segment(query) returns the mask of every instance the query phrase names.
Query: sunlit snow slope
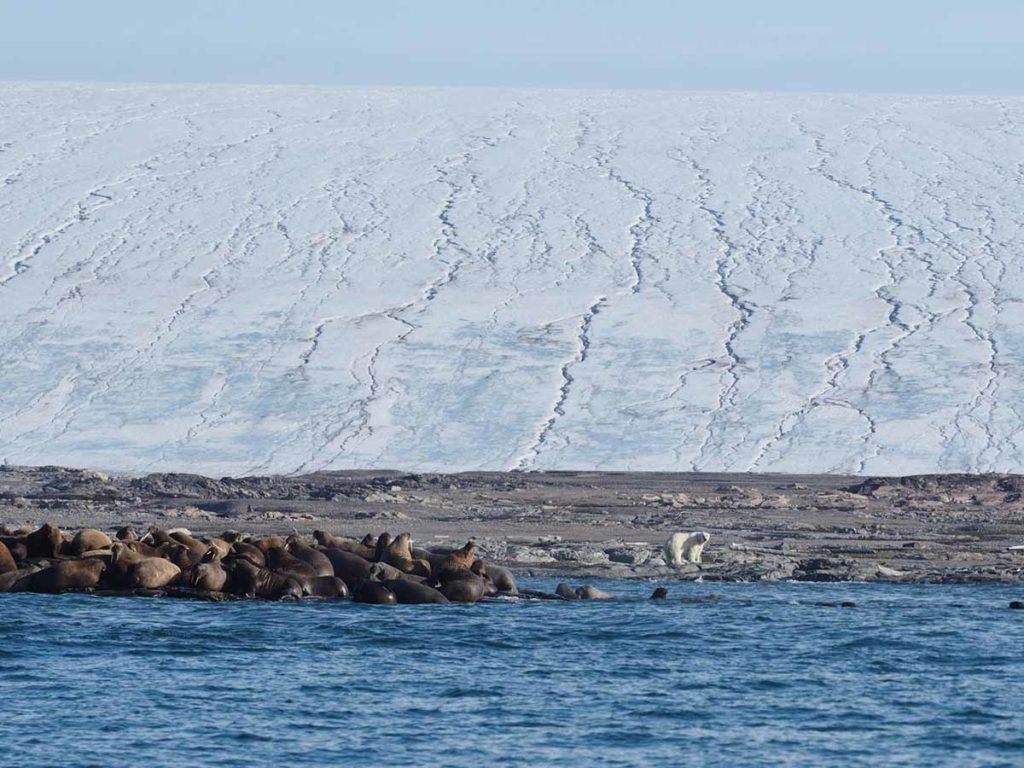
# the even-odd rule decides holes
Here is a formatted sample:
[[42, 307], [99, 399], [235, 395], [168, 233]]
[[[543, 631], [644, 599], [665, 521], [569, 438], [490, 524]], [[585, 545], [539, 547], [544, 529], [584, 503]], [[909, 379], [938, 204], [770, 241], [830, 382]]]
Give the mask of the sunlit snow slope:
[[892, 473], [950, 470], [1024, 470], [1024, 100], [710, 94], [0, 84], [0, 461], [81, 465], [128, 471], [172, 469], [221, 474], [362, 467], [419, 469], [550, 468], [825, 471]]

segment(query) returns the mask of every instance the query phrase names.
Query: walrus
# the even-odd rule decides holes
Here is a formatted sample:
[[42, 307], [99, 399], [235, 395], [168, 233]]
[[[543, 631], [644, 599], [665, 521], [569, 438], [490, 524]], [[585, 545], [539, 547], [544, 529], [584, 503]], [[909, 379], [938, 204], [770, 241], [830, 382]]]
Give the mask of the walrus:
[[42, 566], [31, 564], [19, 569], [0, 574], [0, 593], [6, 592], [10, 591], [17, 582], [31, 574], [43, 569]]
[[170, 537], [174, 540], [188, 548], [192, 552], [196, 553], [201, 558], [210, 546], [202, 542], [194, 537], [188, 532], [181, 530], [177, 530], [169, 532]]
[[203, 540], [203, 542], [208, 548], [211, 547], [217, 551], [221, 559], [225, 558], [230, 554], [232, 546], [229, 542], [217, 537], [211, 537]]
[[79, 556], [88, 551], [106, 549], [110, 548], [112, 543], [110, 538], [100, 530], [92, 528], [86, 528], [77, 532], [74, 536], [69, 547], [69, 553], [73, 556]]
[[497, 591], [513, 595], [518, 594], [518, 589], [514, 578], [511, 572], [506, 568], [490, 563], [485, 564], [482, 560], [478, 560], [473, 563], [471, 570], [479, 575], [485, 575], [493, 584]]
[[580, 598], [576, 591], [568, 583], [558, 583], [555, 593], [562, 598], [569, 600], [575, 600]]
[[158, 546], [169, 543], [173, 543], [177, 544], [178, 542], [171, 538], [168, 532], [158, 526], [152, 525], [145, 535], [139, 539], [140, 542], [154, 546]]
[[146, 559], [154, 559], [159, 556], [143, 554], [129, 543], [118, 541], [111, 545], [111, 557], [106, 576], [117, 585], [127, 585], [128, 575], [134, 566]]
[[432, 572], [437, 572], [448, 555], [451, 551], [437, 552], [422, 548], [413, 546], [411, 552], [414, 559], [426, 560], [430, 565]]
[[411, 534], [406, 532], [401, 534], [390, 543], [384, 552], [383, 561], [394, 566], [403, 572], [423, 576], [431, 576], [431, 567], [427, 560], [417, 560], [412, 557], [411, 546]]
[[188, 583], [192, 588], [208, 592], [222, 592], [228, 585], [228, 574], [222, 564], [218, 549], [211, 547], [204, 556], [201, 562], [192, 568], [188, 575]]
[[96, 587], [106, 567], [105, 563], [98, 559], [87, 559], [83, 560], [64, 560], [25, 576], [17, 581], [9, 591], [14, 592], [32, 592], [57, 593], [71, 589], [87, 589]]
[[[282, 547], [272, 547], [265, 552], [266, 562], [266, 567], [273, 571], [298, 578], [313, 578], [319, 575], [316, 569], [308, 563], [292, 555]], [[334, 576], [333, 569], [330, 575]]]
[[384, 562], [376, 562], [371, 564], [367, 578], [378, 581], [399, 580], [405, 578], [423, 578], [421, 577], [414, 577], [410, 574], [406, 574], [394, 566]]
[[14, 561], [19, 564], [28, 559], [28, 550], [23, 537], [2, 537], [0, 540], [7, 548]]
[[399, 579], [382, 582], [396, 597], [399, 604], [446, 604], [450, 602], [448, 598], [439, 591], [425, 584], [419, 583], [405, 579]]
[[265, 567], [266, 563], [266, 559], [262, 550], [251, 544], [241, 541], [237, 541], [232, 544], [231, 555], [237, 558], [249, 560], [252, 563], [260, 567]]
[[656, 600], [660, 600], [667, 599], [668, 595], [668, 590], [664, 587], [657, 587], [654, 591], [649, 599]]
[[316, 577], [301, 579], [300, 582], [304, 595], [308, 596], [326, 598], [347, 598], [350, 593], [346, 583], [341, 579], [335, 576], [316, 576]]
[[485, 579], [467, 570], [458, 578], [451, 579], [444, 583], [440, 590], [445, 597], [451, 602], [470, 603], [476, 603], [485, 596], [486, 588]]
[[387, 555], [387, 551], [393, 540], [390, 532], [384, 532], [379, 535], [376, 541], [372, 558], [373, 562], [385, 562]]
[[474, 563], [475, 558], [476, 542], [470, 539], [462, 548], [453, 551], [445, 557], [439, 569], [442, 574], [449, 572], [457, 572], [462, 570], [469, 571]]
[[17, 564], [9, 548], [0, 540], [0, 574], [16, 571], [17, 569]]
[[133, 541], [137, 540], [137, 536], [132, 526], [128, 525], [119, 529], [115, 534], [115, 538], [122, 541]]
[[269, 549], [277, 548], [285, 549], [287, 542], [282, 536], [275, 535], [260, 537], [251, 537], [245, 541], [260, 549], [265, 555]]
[[259, 597], [277, 599], [288, 597], [301, 598], [303, 593], [302, 585], [295, 579], [256, 565], [246, 559], [239, 558], [231, 561], [231, 579], [233, 591], [238, 594], [248, 597]]
[[369, 580], [364, 580], [359, 582], [353, 594], [353, 598], [354, 602], [373, 604], [397, 604], [398, 600], [395, 594], [381, 583]]
[[[109, 567], [105, 576], [106, 580], [116, 586], [131, 588], [140, 588], [155, 589], [168, 585], [169, 581], [161, 582], [169, 573], [173, 579], [188, 568], [164, 558], [159, 554], [154, 555], [144, 554], [136, 550], [132, 542], [117, 541], [111, 545], [110, 552]], [[167, 565], [149, 565], [138, 572], [137, 567], [148, 560]], [[176, 545], [186, 552], [185, 548]]]
[[41, 527], [25, 536], [23, 540], [26, 547], [28, 557], [38, 557], [51, 558], [59, 555], [63, 544], [63, 538], [59, 528], [49, 523], [45, 523]]
[[328, 532], [317, 530], [313, 535], [318, 544], [325, 549], [337, 549], [350, 552], [368, 560], [373, 560], [376, 544], [372, 543], [367, 543], [367, 539], [374, 540], [369, 535], [361, 542], [350, 538], [334, 536]]
[[190, 549], [182, 544], [176, 542], [172, 544], [166, 544], [161, 547], [161, 557], [175, 564], [183, 571], [192, 567], [200, 562], [205, 551], [202, 553]]
[[484, 582], [484, 596], [497, 596], [500, 592], [490, 577], [488, 566], [482, 561], [478, 560], [474, 562], [473, 568], [468, 573], [464, 572], [459, 572], [457, 576], [449, 571], [445, 581], [450, 581], [456, 578], [467, 578], [478, 577]]
[[335, 575], [330, 559], [320, 551], [303, 543], [297, 535], [293, 534], [288, 539], [287, 551], [293, 556], [311, 566], [314, 570], [317, 576], [326, 577], [331, 577]]
[[576, 589], [577, 596], [581, 599], [591, 599], [602, 600], [613, 599], [613, 595], [590, 585], [584, 585]]
[[133, 588], [150, 589], [158, 589], [170, 585], [180, 576], [181, 570], [177, 565], [161, 558], [146, 558], [131, 567], [127, 577], [128, 586]]
[[22, 579], [49, 566], [36, 562], [25, 564], [17, 570], [5, 573], [0, 575], [0, 592], [5, 592], [10, 591], [16, 583]]
[[[162, 557], [166, 549], [143, 542], [140, 540], [126, 540], [115, 541], [112, 547], [119, 545], [144, 556], [155, 557]], [[169, 546], [175, 547], [180, 545], [174, 544]], [[169, 545], [161, 545], [166, 548]]]
[[356, 554], [342, 549], [330, 548], [323, 551], [331, 563], [334, 571], [334, 575], [344, 580], [352, 588], [352, 579], [368, 579], [370, 576], [371, 562]]

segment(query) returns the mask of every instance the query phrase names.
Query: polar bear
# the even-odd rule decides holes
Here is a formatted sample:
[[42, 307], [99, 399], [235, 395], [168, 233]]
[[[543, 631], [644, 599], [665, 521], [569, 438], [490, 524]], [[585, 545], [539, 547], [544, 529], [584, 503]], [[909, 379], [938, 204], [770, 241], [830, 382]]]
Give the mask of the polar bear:
[[665, 544], [664, 551], [665, 559], [668, 564], [675, 567], [680, 567], [685, 562], [700, 563], [704, 547], [710, 539], [710, 535], [706, 532], [699, 532], [685, 533], [677, 532], [672, 535]]

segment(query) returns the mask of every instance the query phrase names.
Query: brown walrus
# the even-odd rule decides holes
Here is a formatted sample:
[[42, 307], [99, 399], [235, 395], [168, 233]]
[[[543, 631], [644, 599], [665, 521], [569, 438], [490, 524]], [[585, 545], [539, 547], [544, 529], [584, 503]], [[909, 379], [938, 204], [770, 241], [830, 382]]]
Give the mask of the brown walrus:
[[[266, 558], [266, 567], [276, 572], [299, 578], [313, 578], [319, 575], [314, 567], [308, 563], [292, 555], [284, 548], [275, 547], [267, 550], [265, 554]], [[331, 576], [335, 575], [332, 568]]]
[[17, 564], [9, 548], [0, 540], [0, 574], [16, 571], [17, 569]]
[[573, 600], [580, 599], [575, 589], [566, 583], [559, 583], [556, 588], [556, 594], [561, 597], [568, 600]]
[[40, 528], [25, 536], [23, 540], [27, 550], [27, 557], [40, 557], [51, 558], [59, 555], [63, 544], [63, 538], [60, 529], [49, 523], [45, 523]]
[[276, 535], [270, 535], [262, 537], [250, 537], [247, 542], [258, 548], [265, 554], [271, 549], [277, 548], [284, 549], [287, 543], [283, 537]]
[[119, 529], [115, 534], [115, 538], [122, 541], [133, 541], [137, 540], [137, 536], [132, 526], [128, 525]]
[[455, 578], [451, 578], [443, 584], [440, 590], [449, 601], [464, 603], [476, 603], [486, 595], [486, 583], [483, 578], [466, 569]]
[[171, 543], [179, 544], [168, 534], [170, 533], [156, 525], [150, 527], [146, 534], [140, 540], [142, 543], [157, 547], [164, 544]]
[[374, 543], [367, 543], [367, 539], [373, 539], [368, 535], [362, 542], [348, 538], [335, 536], [325, 531], [317, 530], [313, 535], [318, 544], [325, 549], [337, 549], [347, 551], [369, 560], [373, 559], [375, 548]]
[[210, 592], [222, 592], [227, 587], [228, 575], [222, 564], [220, 554], [215, 548], [211, 547], [198, 565], [194, 566], [188, 574], [188, 584], [195, 589]]
[[443, 574], [462, 571], [470, 571], [475, 559], [476, 541], [470, 540], [462, 548], [453, 551], [445, 557], [439, 569], [438, 569], [443, 580]]
[[377, 537], [374, 547], [374, 551], [371, 559], [375, 562], [384, 562], [387, 555], [387, 551], [393, 540], [390, 532], [384, 532]]
[[411, 549], [411, 534], [406, 532], [401, 534], [391, 542], [385, 551], [383, 561], [397, 568], [403, 572], [423, 576], [431, 576], [431, 564], [425, 559], [413, 559]]
[[28, 550], [23, 537], [16, 537], [7, 536], [0, 537], [0, 541], [5, 545], [16, 563], [21, 564], [29, 557]]
[[36, 572], [40, 571], [43, 567], [35, 564], [31, 564], [17, 570], [0, 574], [0, 593], [6, 592], [10, 591], [17, 582], [26, 577]]
[[262, 550], [251, 544], [241, 541], [237, 541], [232, 544], [231, 555], [237, 558], [246, 559], [258, 566], [263, 567], [266, 565], [266, 559]]
[[399, 579], [382, 582], [396, 597], [399, 604], [445, 604], [450, 602], [448, 598], [438, 590], [425, 584], [405, 579]]
[[351, 590], [353, 585], [353, 580], [360, 579], [367, 579], [370, 575], [371, 563], [358, 555], [342, 549], [330, 548], [323, 551], [329, 559], [334, 571], [334, 575], [346, 581]]
[[368, 577], [373, 580], [382, 582], [386, 581], [403, 579], [407, 578], [417, 580], [422, 580], [422, 577], [417, 577], [410, 574], [406, 574], [394, 566], [383, 562], [376, 562], [371, 564]]
[[511, 572], [506, 568], [489, 563], [485, 564], [483, 561], [478, 560], [474, 562], [471, 570], [479, 575], [484, 576], [492, 582], [497, 591], [513, 595], [518, 594], [518, 589], [514, 578]]
[[112, 547], [119, 545], [141, 555], [152, 557], [159, 557], [163, 556], [167, 546], [174, 547], [181, 546], [176, 544], [157, 546], [137, 540], [119, 540], [112, 545]]
[[156, 589], [166, 586], [176, 579], [184, 569], [180, 565], [158, 555], [143, 554], [135, 549], [132, 542], [123, 542], [119, 541], [112, 544], [108, 577], [115, 585], [132, 588]]
[[354, 602], [373, 604], [397, 604], [398, 601], [396, 595], [381, 583], [376, 581], [364, 580], [359, 582], [353, 594], [353, 598]]
[[115, 581], [122, 581], [126, 583], [129, 572], [137, 563], [156, 556], [141, 553], [128, 543], [119, 541], [112, 544], [110, 566], [107, 574]]
[[330, 559], [323, 553], [303, 543], [295, 533], [288, 538], [287, 550], [293, 556], [311, 566], [315, 571], [317, 576], [335, 576]]
[[260, 597], [274, 599], [281, 599], [287, 597], [302, 598], [303, 592], [300, 582], [291, 577], [276, 573], [268, 569], [255, 565], [247, 559], [238, 558], [230, 561], [232, 590], [237, 594], [249, 597]]
[[609, 593], [592, 586], [593, 585], [584, 585], [576, 589], [577, 596], [581, 599], [595, 599], [602, 600], [613, 599], [614, 596]]
[[185, 531], [172, 531], [169, 534], [172, 539], [188, 548], [192, 552], [196, 554], [201, 558], [210, 546], [204, 543]]
[[71, 589], [84, 589], [96, 587], [106, 567], [105, 563], [99, 559], [85, 559], [81, 560], [64, 560], [25, 576], [17, 581], [11, 588], [10, 592], [33, 592], [56, 593]]
[[170, 561], [160, 558], [146, 558], [131, 567], [127, 577], [128, 586], [133, 588], [152, 589], [158, 589], [170, 585], [181, 575], [181, 569]]
[[212, 537], [203, 540], [206, 546], [214, 548], [222, 559], [227, 557], [231, 551], [232, 545], [223, 539], [216, 537]]
[[344, 598], [349, 596], [350, 592], [345, 582], [336, 576], [318, 576], [300, 580], [304, 595], [313, 597], [330, 598]]
[[176, 542], [172, 544], [166, 544], [161, 547], [161, 557], [175, 564], [183, 571], [192, 567], [201, 561], [203, 553], [196, 552], [181, 544]]
[[92, 528], [86, 528], [77, 532], [74, 536], [69, 546], [69, 553], [73, 556], [80, 556], [85, 552], [110, 548], [112, 543], [110, 538], [100, 530]]
[[[489, 568], [483, 561], [477, 560], [470, 572], [471, 575], [478, 577], [483, 580], [484, 586], [484, 596], [497, 596], [500, 592], [490, 577]], [[456, 578], [467, 578], [464, 574], [460, 573]], [[453, 578], [449, 575], [448, 579], [449, 581]]]

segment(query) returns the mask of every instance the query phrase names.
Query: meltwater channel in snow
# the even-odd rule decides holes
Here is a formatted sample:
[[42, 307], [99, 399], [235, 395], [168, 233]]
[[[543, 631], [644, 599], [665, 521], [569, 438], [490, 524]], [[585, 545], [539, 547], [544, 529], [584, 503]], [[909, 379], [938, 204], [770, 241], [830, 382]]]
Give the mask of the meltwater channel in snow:
[[0, 84], [0, 461], [81, 465], [128, 471], [177, 469], [226, 474], [366, 467], [449, 470], [562, 468], [893, 473], [968, 470], [1024, 471], [1024, 260], [1024, 103], [1021, 99], [639, 92], [20, 84]]

